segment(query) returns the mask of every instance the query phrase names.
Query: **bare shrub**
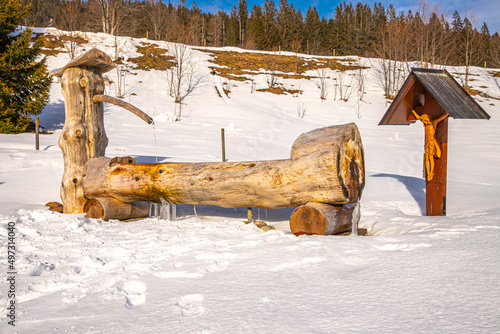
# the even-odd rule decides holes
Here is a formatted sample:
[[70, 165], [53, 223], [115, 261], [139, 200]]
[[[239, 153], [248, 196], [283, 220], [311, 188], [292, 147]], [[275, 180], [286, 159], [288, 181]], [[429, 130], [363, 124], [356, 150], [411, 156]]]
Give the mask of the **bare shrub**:
[[125, 94], [125, 85], [126, 77], [128, 70], [127, 66], [125, 65], [118, 65], [116, 68], [117, 76], [117, 80], [115, 84], [115, 93], [116, 97], [121, 98], [123, 98]]
[[307, 111], [307, 106], [302, 102], [298, 102], [297, 106], [297, 110], [298, 116], [299, 118], [303, 118], [305, 115]]
[[274, 88], [277, 83], [276, 66], [276, 57], [272, 57], [270, 69], [265, 75], [266, 81], [267, 84], [269, 89]]
[[321, 68], [323, 69], [317, 69], [317, 72], [320, 84], [320, 96], [321, 100], [326, 100], [328, 93], [327, 73], [327, 69], [325, 68]]
[[353, 93], [356, 89], [356, 85], [354, 80], [354, 76], [348, 74], [347, 75], [345, 71], [337, 71], [336, 74], [338, 94], [339, 94], [339, 99], [344, 101], [347, 102]]
[[180, 103], [181, 101], [183, 85], [187, 79], [187, 92], [191, 91], [193, 86], [196, 68], [192, 62], [192, 52], [190, 48], [184, 44], [170, 44], [169, 49], [173, 56], [175, 65], [166, 71], [168, 91], [170, 96], [174, 97], [176, 103]]

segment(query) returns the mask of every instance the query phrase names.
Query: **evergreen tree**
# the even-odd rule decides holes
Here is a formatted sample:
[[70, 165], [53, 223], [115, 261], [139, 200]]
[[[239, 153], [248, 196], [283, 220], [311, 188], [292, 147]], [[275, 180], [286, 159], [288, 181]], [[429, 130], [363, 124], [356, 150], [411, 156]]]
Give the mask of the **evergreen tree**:
[[294, 36], [291, 36], [291, 22], [293, 17], [293, 13], [290, 5], [287, 0], [279, 0], [278, 10], [277, 15], [277, 27], [280, 35], [279, 46], [283, 49], [289, 49]]
[[265, 33], [265, 27], [263, 15], [262, 11], [262, 7], [259, 5], [254, 5], [251, 12], [251, 16], [249, 22], [249, 40], [254, 47], [259, 50], [265, 50], [268, 46], [268, 42], [267, 37]]
[[239, 38], [240, 46], [244, 46], [245, 42], [246, 29], [248, 18], [248, 8], [245, 0], [239, 0], [238, 9], [239, 32]]
[[491, 37], [488, 26], [484, 21], [483, 24], [481, 28], [481, 32], [480, 37], [481, 35], [480, 44], [480, 57], [479, 55], [480, 60], [485, 62], [485, 67], [487, 64], [487, 60], [489, 55], [491, 51]]
[[321, 41], [320, 30], [321, 28], [319, 15], [315, 7], [309, 7], [306, 13], [305, 22], [306, 53], [311, 54], [318, 54], [319, 49]]
[[0, 133], [18, 133], [33, 129], [35, 125], [29, 116], [40, 114], [48, 101], [51, 78], [46, 71], [45, 59], [39, 62], [35, 61], [39, 56], [43, 40], [39, 39], [30, 46], [32, 32], [29, 28], [19, 33], [16, 28], [27, 12], [27, 7], [23, 7], [20, 1], [12, 0], [1, 0], [0, 5]]
[[264, 7], [264, 13], [263, 11], [264, 19], [264, 24], [265, 32], [268, 41], [268, 45], [265, 49], [270, 49], [279, 45], [280, 38], [279, 33], [276, 22], [277, 18], [277, 9], [273, 0], [265, 0]]
[[233, 6], [231, 10], [229, 19], [227, 25], [227, 34], [226, 45], [234, 46], [238, 46], [239, 44], [239, 18], [238, 11], [236, 7], [237, 6]]

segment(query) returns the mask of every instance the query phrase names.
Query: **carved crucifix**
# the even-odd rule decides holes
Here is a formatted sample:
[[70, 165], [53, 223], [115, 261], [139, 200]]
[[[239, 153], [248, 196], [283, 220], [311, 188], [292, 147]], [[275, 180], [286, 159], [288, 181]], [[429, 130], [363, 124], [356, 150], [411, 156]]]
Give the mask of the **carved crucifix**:
[[413, 115], [424, 124], [425, 130], [425, 138], [424, 153], [426, 169], [426, 181], [432, 181], [434, 174], [434, 165], [435, 167], [434, 159], [437, 158], [437, 159], [441, 158], [441, 150], [439, 144], [436, 139], [435, 136], [436, 129], [439, 123], [450, 115], [446, 114], [434, 120], [431, 119], [427, 114], [419, 115], [412, 108]]

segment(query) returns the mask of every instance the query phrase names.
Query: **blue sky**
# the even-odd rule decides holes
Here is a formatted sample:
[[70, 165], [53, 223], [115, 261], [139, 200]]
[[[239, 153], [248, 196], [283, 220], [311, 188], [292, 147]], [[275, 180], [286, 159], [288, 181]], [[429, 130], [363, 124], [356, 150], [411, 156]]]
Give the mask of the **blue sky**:
[[[444, 13], [449, 20], [456, 9], [463, 17], [467, 12], [467, 17], [474, 13], [479, 29], [483, 22], [487, 23], [491, 33], [500, 32], [500, 0], [479, 0], [475, 1], [465, 0], [443, 0], [438, 2], [428, 2], [431, 6], [438, 5], [440, 12]], [[288, 0], [288, 2], [293, 4], [295, 8], [300, 8], [304, 14], [307, 10], [309, 6], [315, 6], [322, 17], [331, 18], [335, 8], [341, 1], [337, 0], [332, 1], [314, 0]], [[238, 4], [238, 0], [197, 0], [196, 5], [205, 12], [214, 12], [214, 5], [219, 9], [224, 9], [228, 14], [232, 7]], [[381, 2], [386, 9], [391, 2], [398, 12], [402, 10], [406, 12], [410, 9], [414, 9], [418, 8], [418, 0], [408, 1], [410, 0], [380, 1], [360, 1], [362, 4], [367, 3], [371, 6], [376, 2]], [[250, 12], [254, 4], [264, 5], [264, 0], [247, 0], [247, 4]], [[186, 0], [187, 6], [191, 6], [193, 0]], [[276, 5], [279, 0], [275, 0]], [[353, 2], [353, 4], [357, 3], [358, 1]]]

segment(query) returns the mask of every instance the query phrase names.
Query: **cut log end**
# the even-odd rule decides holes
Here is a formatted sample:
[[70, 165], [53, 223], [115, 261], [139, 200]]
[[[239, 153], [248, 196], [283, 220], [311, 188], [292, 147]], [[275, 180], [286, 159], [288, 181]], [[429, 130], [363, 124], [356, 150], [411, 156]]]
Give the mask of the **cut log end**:
[[84, 212], [87, 212], [86, 213], [85, 217], [90, 218], [96, 218], [100, 219], [104, 218], [105, 212], [104, 208], [100, 202], [96, 199], [91, 199], [86, 202], [84, 206]]
[[320, 203], [307, 203], [307, 204], [299, 207], [293, 212], [290, 221], [290, 227], [292, 232], [296, 235], [329, 235], [341, 233], [350, 230], [353, 224], [359, 222], [359, 205], [331, 205]]
[[327, 225], [327, 221], [324, 214], [315, 208], [305, 205], [296, 209], [292, 214], [290, 221], [290, 227], [292, 231], [295, 235], [322, 235], [325, 233]]

